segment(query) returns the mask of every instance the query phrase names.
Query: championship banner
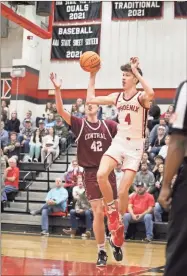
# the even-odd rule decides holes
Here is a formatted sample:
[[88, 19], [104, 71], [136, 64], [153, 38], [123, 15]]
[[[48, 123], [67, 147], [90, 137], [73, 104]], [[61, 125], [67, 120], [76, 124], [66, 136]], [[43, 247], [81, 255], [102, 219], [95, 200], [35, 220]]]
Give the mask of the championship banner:
[[115, 20], [120, 20], [139, 19], [145, 18], [147, 19], [152, 18], [150, 19], [158, 18], [162, 17], [163, 12], [163, 2], [161, 1], [113, 1], [112, 4], [112, 19]]
[[101, 15], [102, 3], [101, 1], [56, 1], [55, 3], [54, 16], [54, 22], [63, 22], [76, 21], [83, 20], [90, 21], [97, 20], [101, 19]]
[[100, 36], [101, 24], [92, 24], [88, 25], [78, 25], [70, 26], [72, 25], [64, 26], [53, 26], [52, 42], [51, 55], [51, 59], [55, 60], [70, 59], [79, 59], [82, 54], [83, 53], [87, 51], [93, 51], [99, 54], [100, 44]]
[[175, 1], [174, 4], [174, 16], [177, 17], [187, 17], [187, 1]]

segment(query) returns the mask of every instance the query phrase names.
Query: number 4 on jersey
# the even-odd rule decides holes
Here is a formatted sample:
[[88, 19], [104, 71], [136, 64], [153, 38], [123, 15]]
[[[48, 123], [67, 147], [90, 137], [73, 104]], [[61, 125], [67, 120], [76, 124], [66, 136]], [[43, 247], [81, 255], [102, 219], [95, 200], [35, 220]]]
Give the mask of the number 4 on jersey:
[[131, 123], [131, 119], [130, 114], [129, 112], [126, 116], [124, 121], [128, 123], [129, 126]]
[[100, 141], [94, 141], [91, 146], [91, 148], [94, 152], [98, 152], [102, 151], [102, 142]]

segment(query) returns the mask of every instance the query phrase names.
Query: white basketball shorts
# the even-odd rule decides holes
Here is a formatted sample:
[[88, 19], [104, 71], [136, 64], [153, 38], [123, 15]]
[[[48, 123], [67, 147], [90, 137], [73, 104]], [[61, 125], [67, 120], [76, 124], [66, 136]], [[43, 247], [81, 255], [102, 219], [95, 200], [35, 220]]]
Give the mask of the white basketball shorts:
[[142, 158], [144, 147], [144, 139], [135, 139], [123, 138], [115, 136], [113, 140], [111, 145], [105, 153], [104, 155], [108, 156], [115, 160], [117, 163], [122, 164], [122, 169], [123, 171], [127, 170], [138, 171], [140, 163], [140, 162]]

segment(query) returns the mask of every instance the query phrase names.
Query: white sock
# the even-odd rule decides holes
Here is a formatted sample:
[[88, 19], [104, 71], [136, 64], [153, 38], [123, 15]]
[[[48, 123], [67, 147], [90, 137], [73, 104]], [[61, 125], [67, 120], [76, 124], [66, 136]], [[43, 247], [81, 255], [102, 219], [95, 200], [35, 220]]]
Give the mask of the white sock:
[[101, 251], [105, 251], [106, 253], [105, 244], [104, 242], [103, 244], [99, 244], [97, 245], [98, 249], [98, 253]]

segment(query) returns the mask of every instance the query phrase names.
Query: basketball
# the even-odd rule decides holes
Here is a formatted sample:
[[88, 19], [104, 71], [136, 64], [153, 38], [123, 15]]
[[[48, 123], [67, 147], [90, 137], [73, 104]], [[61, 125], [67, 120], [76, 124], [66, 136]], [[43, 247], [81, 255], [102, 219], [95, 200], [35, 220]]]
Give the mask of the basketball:
[[88, 51], [84, 53], [83, 53], [80, 58], [80, 65], [83, 70], [87, 72], [92, 72], [97, 71], [98, 67], [99, 69], [100, 63], [100, 58], [98, 54], [92, 51]]

